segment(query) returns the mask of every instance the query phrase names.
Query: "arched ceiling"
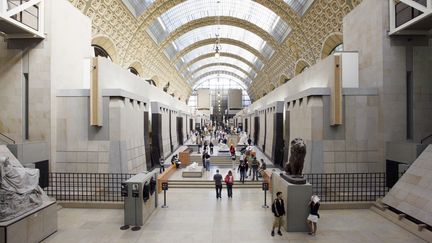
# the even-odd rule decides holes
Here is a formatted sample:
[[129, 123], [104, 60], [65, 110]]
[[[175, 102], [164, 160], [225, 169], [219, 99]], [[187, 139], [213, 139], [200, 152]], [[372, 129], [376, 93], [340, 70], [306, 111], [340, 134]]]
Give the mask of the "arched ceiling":
[[[343, 17], [362, 0], [193, 0], [70, 0], [75, 6], [92, 19], [93, 36], [105, 35], [112, 39], [118, 56], [118, 64], [125, 67], [134, 62], [140, 62], [143, 67], [143, 72], [145, 76], [160, 75], [162, 86], [169, 81], [174, 89], [179, 92], [179, 96], [186, 97], [191, 94], [190, 80], [196, 73], [216, 65], [221, 72], [232, 68], [244, 74], [251, 80], [247, 85], [252, 100], [260, 98], [262, 91], [267, 89], [269, 82], [275, 86], [279, 85], [279, 76], [283, 73], [293, 77], [295, 73], [295, 63], [301, 58], [312, 65], [321, 58], [321, 48], [328, 34], [341, 31]], [[220, 36], [221, 58], [213, 58], [214, 51], [211, 47], [216, 41], [216, 34]]]
[[214, 53], [208, 53], [197, 57], [183, 65], [178, 66], [177, 62], [176, 67], [180, 68], [178, 69], [181, 73], [182, 72], [186, 70], [199, 61], [203, 60], [204, 59], [211, 59], [211, 62], [215, 63], [220, 62], [222, 61], [218, 60], [226, 57], [238, 60], [239, 61], [248, 65], [253, 71], [258, 72], [262, 67], [262, 62], [261, 64], [257, 59], [255, 63], [253, 63], [242, 57], [238, 55], [230, 53], [221, 52], [219, 58], [215, 58]]
[[199, 76], [191, 80], [190, 84], [193, 87], [195, 83], [199, 82], [201, 80], [211, 77], [227, 77], [231, 79], [234, 79], [239, 81], [243, 84], [246, 89], [249, 81], [244, 79], [243, 78], [235, 73], [229, 71], [223, 70], [212, 70], [214, 71], [210, 71], [206, 72]]
[[[267, 58], [256, 49], [244, 42], [228, 38], [220, 38], [219, 40], [221, 45], [228, 44], [230, 45], [234, 45], [246, 50], [252, 53], [264, 62], [268, 60], [268, 58]], [[216, 38], [211, 38], [207, 39], [203, 39], [205, 40], [198, 41], [190, 45], [179, 52], [177, 53], [173, 59], [173, 63], [175, 63], [179, 58], [183, 56], [187, 53], [199, 47], [211, 44], [213, 45], [216, 41]]]
[[228, 67], [236, 69], [241, 72], [245, 75], [250, 79], [252, 80], [255, 76], [256, 75], [252, 75], [251, 72], [247, 72], [247, 71], [239, 67], [239, 66], [228, 63], [208, 63], [210, 64], [203, 65], [201, 66], [195, 70], [189, 73], [188, 74], [186, 77], [187, 79], [192, 77], [198, 73], [202, 70], [205, 70], [206, 68], [213, 67], [218, 67], [222, 66], [223, 67]]

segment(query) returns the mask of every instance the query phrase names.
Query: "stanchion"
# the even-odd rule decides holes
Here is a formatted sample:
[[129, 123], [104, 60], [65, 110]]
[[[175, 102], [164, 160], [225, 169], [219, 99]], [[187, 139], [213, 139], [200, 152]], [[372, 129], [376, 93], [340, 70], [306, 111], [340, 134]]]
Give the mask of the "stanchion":
[[162, 182], [162, 189], [164, 192], [164, 205], [160, 206], [163, 208], [168, 208], [168, 206], [166, 204], [166, 192], [168, 189], [168, 182]]
[[269, 208], [269, 207], [266, 203], [266, 193], [269, 187], [269, 183], [265, 182], [263, 182], [262, 185], [262, 189], [264, 192], [264, 206], [263, 204], [262, 208]]

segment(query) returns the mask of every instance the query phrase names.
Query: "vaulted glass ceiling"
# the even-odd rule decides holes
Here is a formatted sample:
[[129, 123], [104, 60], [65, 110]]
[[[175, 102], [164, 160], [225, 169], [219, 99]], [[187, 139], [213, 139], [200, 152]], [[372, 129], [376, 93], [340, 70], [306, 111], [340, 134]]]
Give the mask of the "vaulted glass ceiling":
[[[251, 84], [253, 80], [268, 60], [272, 58], [279, 45], [283, 43], [291, 31], [291, 28], [284, 18], [258, 2], [250, 0], [188, 0], [180, 2], [161, 14], [147, 27], [146, 31], [160, 47], [168, 58], [181, 73], [191, 83], [198, 81], [197, 79], [207, 72], [225, 74], [229, 73], [233, 74], [247, 86]], [[257, 51], [252, 52], [238, 45], [224, 43], [220, 44], [219, 59], [211, 55], [215, 53], [214, 44], [199, 45], [193, 46], [197, 42], [206, 40], [220, 38], [242, 42], [248, 45]], [[155, 0], [122, 0], [135, 16], [141, 15]], [[285, 4], [299, 15], [303, 16], [314, 0], [284, 0], [279, 4]], [[185, 33], [186, 28], [180, 29], [193, 21], [198, 24], [201, 19], [206, 19], [206, 23], [197, 25], [201, 27], [192, 28]], [[248, 24], [254, 28], [258, 28], [262, 31], [255, 32], [247, 28]], [[191, 49], [178, 58], [178, 54], [186, 48]], [[249, 23], [245, 25], [237, 25], [238, 22]], [[259, 59], [255, 53], [260, 52]], [[182, 33], [174, 35], [172, 33]], [[239, 69], [233, 68], [234, 65]], [[214, 18], [214, 24], [211, 23]], [[219, 63], [224, 65], [217, 65]]]
[[[250, 62], [253, 62], [256, 56], [252, 53], [244, 49], [237, 46], [228, 44], [223, 44], [225, 45], [221, 45], [222, 47], [220, 51], [235, 54], [242, 57]], [[198, 48], [194, 49], [183, 56], [183, 58], [185, 62], [189, 62], [198, 57], [202, 55], [214, 52], [213, 47], [214, 49], [214, 44], [210, 44], [208, 45], [202, 46]]]
[[275, 50], [264, 40], [256, 34], [248, 30], [239, 27], [227, 25], [211, 25], [194, 29], [182, 35], [173, 41], [171, 45], [178, 51], [180, 51], [196, 42], [211, 38], [215, 38], [218, 32], [220, 38], [227, 38], [237, 40], [246, 43], [253, 48], [261, 52], [269, 59]]
[[208, 71], [204, 73], [198, 77], [190, 80], [190, 83], [193, 87], [193, 85], [203, 79], [211, 77], [227, 77], [231, 79], [235, 79], [245, 84], [245, 86], [246, 88], [249, 84], [250, 86], [250, 79], [244, 79], [240, 76], [235, 73], [225, 70], [224, 70], [218, 69], [220, 70]]
[[129, 10], [133, 13], [135, 17], [139, 17], [155, 0], [122, 0], [123, 2]]
[[251, 80], [248, 76], [248, 75], [237, 69], [232, 67], [222, 67], [221, 69], [221, 66], [212, 66], [203, 69], [195, 73], [190, 77], [193, 79], [195, 79], [208, 72], [215, 71], [224, 70], [234, 73], [243, 79], [248, 81], [251, 82]]
[[249, 73], [254, 77], [256, 74], [250, 66], [243, 62], [238, 60], [231, 57], [228, 57], [222, 56], [216, 59], [213, 55], [212, 57], [204, 59], [201, 60], [193, 64], [184, 71], [187, 71], [183, 74], [186, 76], [190, 73], [194, 72], [201, 67], [207, 65], [214, 63], [225, 63], [234, 65], [245, 71]]
[[284, 0], [284, 2], [288, 4], [295, 12], [302, 16], [306, 11], [311, 4], [312, 4], [314, 0]]
[[284, 40], [291, 30], [287, 23], [281, 19], [278, 15], [262, 5], [253, 1], [247, 0], [219, 0], [219, 4], [217, 0], [189, 0], [175, 6], [164, 13], [150, 25], [149, 30], [157, 43], [161, 43], [168, 35], [179, 27], [191, 21], [207, 17], [215, 16], [215, 24], [216, 22], [216, 16], [227, 16], [245, 20], [261, 28], [271, 34], [280, 44]]

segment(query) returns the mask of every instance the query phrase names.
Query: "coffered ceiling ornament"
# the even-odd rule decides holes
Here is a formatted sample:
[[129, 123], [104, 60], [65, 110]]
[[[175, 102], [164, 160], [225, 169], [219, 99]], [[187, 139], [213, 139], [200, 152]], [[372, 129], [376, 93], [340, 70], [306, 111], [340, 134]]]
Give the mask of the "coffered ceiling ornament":
[[[273, 36], [258, 26], [253, 24], [248, 21], [238, 18], [231, 17], [227, 17], [223, 16], [224, 17], [220, 17], [220, 24], [222, 25], [235, 26], [243, 29], [248, 30], [262, 38], [264, 40], [274, 48], [277, 48], [279, 45], [277, 41], [272, 37]], [[183, 25], [176, 29], [167, 36], [160, 44], [161, 48], [163, 48], [169, 43], [173, 41], [182, 35], [192, 30], [202, 27], [206, 26], [215, 25], [214, 17], [206, 17], [191, 21]]]
[[[360, 0], [314, 0], [310, 5], [310, 0], [297, 2], [309, 2], [304, 6], [295, 5], [289, 0], [256, 0], [252, 2], [245, 0], [221, 0], [222, 5], [226, 2], [230, 4], [250, 5], [259, 8], [263, 7], [270, 15], [275, 24], [281, 26], [288, 31], [282, 32], [272, 32], [257, 18], [249, 21], [240, 15], [221, 14], [221, 24], [248, 30], [259, 34], [274, 51], [270, 56], [265, 55], [260, 47], [253, 46], [247, 41], [238, 40], [230, 41], [226, 40], [226, 44], [237, 46], [251, 53], [262, 63], [258, 69], [255, 62], [249, 60], [246, 64], [241, 61], [237, 62], [230, 62], [230, 64], [251, 66], [250, 70], [257, 73], [248, 91], [251, 99], [255, 100], [261, 96], [262, 91], [266, 89], [268, 82], [280, 85], [280, 75], [284, 74], [290, 77], [295, 77], [296, 61], [301, 59], [312, 65], [321, 59], [323, 47], [327, 37], [332, 33], [341, 32], [343, 17], [362, 1]], [[166, 40], [161, 47], [146, 31], [163, 16], [171, 16], [166, 13], [177, 6], [187, 6], [184, 0], [156, 0], [150, 4], [138, 15], [130, 11], [121, 0], [69, 0], [72, 4], [92, 19], [92, 30], [95, 37], [101, 35], [109, 37], [115, 47], [117, 54], [116, 62], [125, 68], [135, 61], [141, 62], [144, 75], [148, 77], [158, 75], [162, 83], [171, 82], [171, 87], [177, 91], [176, 96], [189, 97], [192, 91], [186, 79], [182, 74], [186, 67], [190, 67], [193, 62], [188, 62], [178, 71], [176, 67], [179, 60], [189, 53], [214, 41], [214, 36], [204, 38], [188, 44], [168, 58], [165, 54], [166, 47], [174, 41], [195, 28], [201, 29], [214, 24], [211, 20], [215, 13], [204, 15], [197, 15], [188, 21], [173, 23], [172, 28], [177, 27], [166, 36]], [[210, 64], [207, 60], [195, 68]], [[201, 55], [196, 61], [204, 59]], [[221, 44], [225, 41], [222, 35]], [[240, 67], [247, 72], [246, 67]], [[183, 18], [176, 15], [175, 18]]]

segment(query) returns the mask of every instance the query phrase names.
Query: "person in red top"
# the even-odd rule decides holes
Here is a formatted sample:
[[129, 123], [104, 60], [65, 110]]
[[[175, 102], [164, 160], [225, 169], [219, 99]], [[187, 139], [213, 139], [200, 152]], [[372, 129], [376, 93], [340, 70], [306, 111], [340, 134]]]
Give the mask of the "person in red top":
[[234, 148], [233, 144], [231, 144], [230, 149], [231, 158], [233, 156], [235, 156], [235, 146]]
[[234, 178], [232, 174], [232, 171], [230, 170], [227, 175], [226, 175], [224, 180], [226, 184], [227, 188], [228, 198], [232, 198], [232, 187], [234, 182]]

